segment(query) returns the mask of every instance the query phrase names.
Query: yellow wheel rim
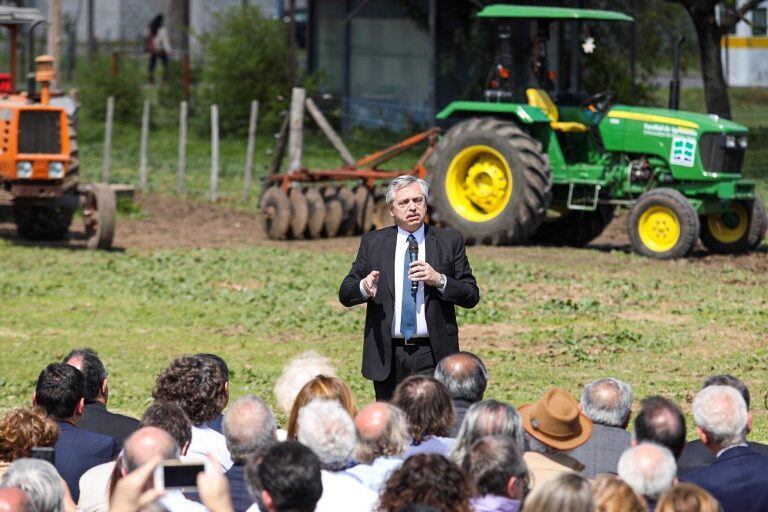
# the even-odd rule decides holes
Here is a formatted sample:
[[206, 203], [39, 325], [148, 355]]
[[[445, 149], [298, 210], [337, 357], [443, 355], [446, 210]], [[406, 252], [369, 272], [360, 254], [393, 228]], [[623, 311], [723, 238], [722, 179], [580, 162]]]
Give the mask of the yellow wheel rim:
[[496, 217], [503, 212], [510, 200], [513, 188], [513, 179], [510, 166], [500, 152], [487, 145], [473, 145], [465, 148], [454, 157], [449, 166], [446, 175], [446, 189], [447, 197], [452, 208], [465, 219], [474, 222], [486, 222]]
[[651, 251], [661, 253], [666, 252], [674, 248], [680, 237], [680, 224], [677, 215], [670, 209], [666, 207], [655, 204], [642, 213], [638, 222], [638, 229], [640, 238], [643, 244]]
[[710, 233], [720, 243], [728, 244], [737, 242], [743, 238], [747, 231], [749, 226], [749, 214], [743, 204], [734, 202], [730, 211], [725, 213], [711, 214], [707, 216], [707, 222]]

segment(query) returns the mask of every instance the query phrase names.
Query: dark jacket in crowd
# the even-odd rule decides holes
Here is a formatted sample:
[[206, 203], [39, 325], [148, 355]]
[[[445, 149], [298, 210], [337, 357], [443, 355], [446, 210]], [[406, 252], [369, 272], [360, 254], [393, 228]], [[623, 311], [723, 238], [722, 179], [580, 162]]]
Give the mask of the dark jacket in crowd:
[[83, 415], [78, 422], [78, 427], [92, 432], [113, 437], [117, 440], [121, 447], [126, 438], [138, 428], [139, 420], [123, 415], [108, 411], [103, 403], [95, 401], [86, 403]]
[[[715, 455], [698, 439], [687, 443], [677, 463], [678, 469], [677, 473], [678, 477], [682, 477], [694, 471], [708, 466], [715, 462]], [[754, 442], [748, 442], [749, 447], [754, 451], [763, 455], [768, 455], [768, 445]]]
[[120, 450], [120, 446], [115, 438], [72, 426], [68, 423], [58, 421], [59, 431], [59, 438], [54, 448], [55, 464], [56, 469], [67, 484], [74, 501], [77, 502], [79, 498], [79, 479], [86, 471], [97, 465], [114, 460]]
[[250, 495], [246, 486], [245, 477], [245, 465], [234, 464], [225, 474], [229, 484], [233, 505], [235, 512], [245, 512], [254, 502]]
[[683, 480], [696, 484], [708, 491], [721, 503], [724, 512], [765, 512], [768, 508], [768, 457], [755, 452], [747, 446], [731, 448], [721, 454], [713, 464], [688, 474]]
[[570, 456], [581, 462], [585, 467], [581, 474], [590, 479], [599, 474], [617, 474], [617, 464], [622, 453], [630, 447], [631, 436], [626, 429], [602, 425], [595, 423], [593, 427], [593, 433], [586, 443], [568, 452]]

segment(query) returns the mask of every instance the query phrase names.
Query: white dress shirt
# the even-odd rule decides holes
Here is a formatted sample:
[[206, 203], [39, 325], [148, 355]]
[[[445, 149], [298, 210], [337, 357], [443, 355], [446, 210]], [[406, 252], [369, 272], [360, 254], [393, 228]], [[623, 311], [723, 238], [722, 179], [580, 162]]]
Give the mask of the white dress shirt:
[[[408, 235], [413, 235], [418, 245], [418, 255], [417, 260], [424, 261], [426, 256], [425, 245], [425, 226], [423, 223], [415, 232], [411, 233], [398, 226], [394, 266], [395, 301], [391, 329], [391, 338], [403, 338], [401, 331], [401, 319], [403, 288], [404, 259], [408, 248]], [[415, 337], [420, 338], [429, 336], [425, 313], [425, 302], [424, 281], [419, 281], [416, 298], [416, 307], [417, 321]], [[363, 283], [364, 279], [359, 282], [359, 289], [363, 297], [367, 298], [371, 296], [365, 290]], [[445, 286], [438, 288], [441, 293], [445, 291]]]
[[221, 466], [221, 472], [223, 473], [229, 470], [233, 464], [226, 442], [224, 435], [206, 426], [202, 427], [192, 426], [192, 435], [187, 455], [190, 460], [197, 458], [204, 461], [209, 453], [215, 456]]

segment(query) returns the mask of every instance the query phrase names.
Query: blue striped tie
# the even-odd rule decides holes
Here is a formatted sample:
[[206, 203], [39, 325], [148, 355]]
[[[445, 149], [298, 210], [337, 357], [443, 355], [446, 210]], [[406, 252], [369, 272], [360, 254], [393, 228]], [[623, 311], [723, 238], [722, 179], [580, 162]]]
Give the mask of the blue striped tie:
[[415, 238], [412, 234], [408, 236], [406, 244], [406, 250], [404, 256], [404, 267], [403, 276], [402, 297], [401, 320], [401, 333], [406, 341], [413, 338], [416, 333], [417, 327], [416, 304], [416, 296], [417, 292], [411, 290], [411, 281], [408, 276], [410, 265], [410, 257], [408, 248], [413, 241], [415, 244]]

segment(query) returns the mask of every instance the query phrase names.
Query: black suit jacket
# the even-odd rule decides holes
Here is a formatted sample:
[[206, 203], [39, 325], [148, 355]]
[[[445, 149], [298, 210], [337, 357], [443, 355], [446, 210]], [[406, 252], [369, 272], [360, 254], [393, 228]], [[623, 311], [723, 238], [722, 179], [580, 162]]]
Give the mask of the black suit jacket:
[[[395, 267], [395, 256], [397, 237], [397, 225], [364, 234], [361, 240], [359, 251], [350, 271], [341, 284], [339, 292], [339, 301], [348, 307], [367, 302], [363, 352], [362, 375], [370, 380], [381, 381], [388, 377], [391, 367], [392, 345], [391, 330], [395, 300], [395, 278], [402, 278], [402, 266]], [[467, 308], [473, 308], [479, 301], [479, 291], [466, 256], [464, 242], [461, 235], [451, 230], [425, 225], [425, 261], [439, 273], [447, 275], [447, 283], [443, 293], [430, 286], [424, 286], [426, 321], [435, 361], [458, 351], [458, 330], [455, 311], [455, 305]], [[376, 296], [365, 300], [360, 291], [360, 283], [373, 269], [380, 272]]]
[[721, 504], [724, 512], [765, 512], [768, 508], [768, 456], [761, 455], [755, 452], [748, 447], [736, 447], [728, 450], [718, 457], [714, 463], [706, 467], [685, 475], [684, 480], [698, 485], [711, 493]]
[[[714, 454], [698, 439], [687, 443], [677, 463], [678, 467], [678, 477], [682, 477], [694, 471], [708, 466], [716, 461]], [[754, 442], [748, 442], [750, 448], [754, 451], [763, 455], [768, 455], [768, 445]]]
[[83, 415], [79, 420], [77, 424], [78, 428], [82, 428], [93, 432], [114, 437], [122, 445], [126, 438], [138, 428], [139, 420], [126, 416], [108, 411], [105, 405], [99, 402], [94, 401], [86, 403]]

